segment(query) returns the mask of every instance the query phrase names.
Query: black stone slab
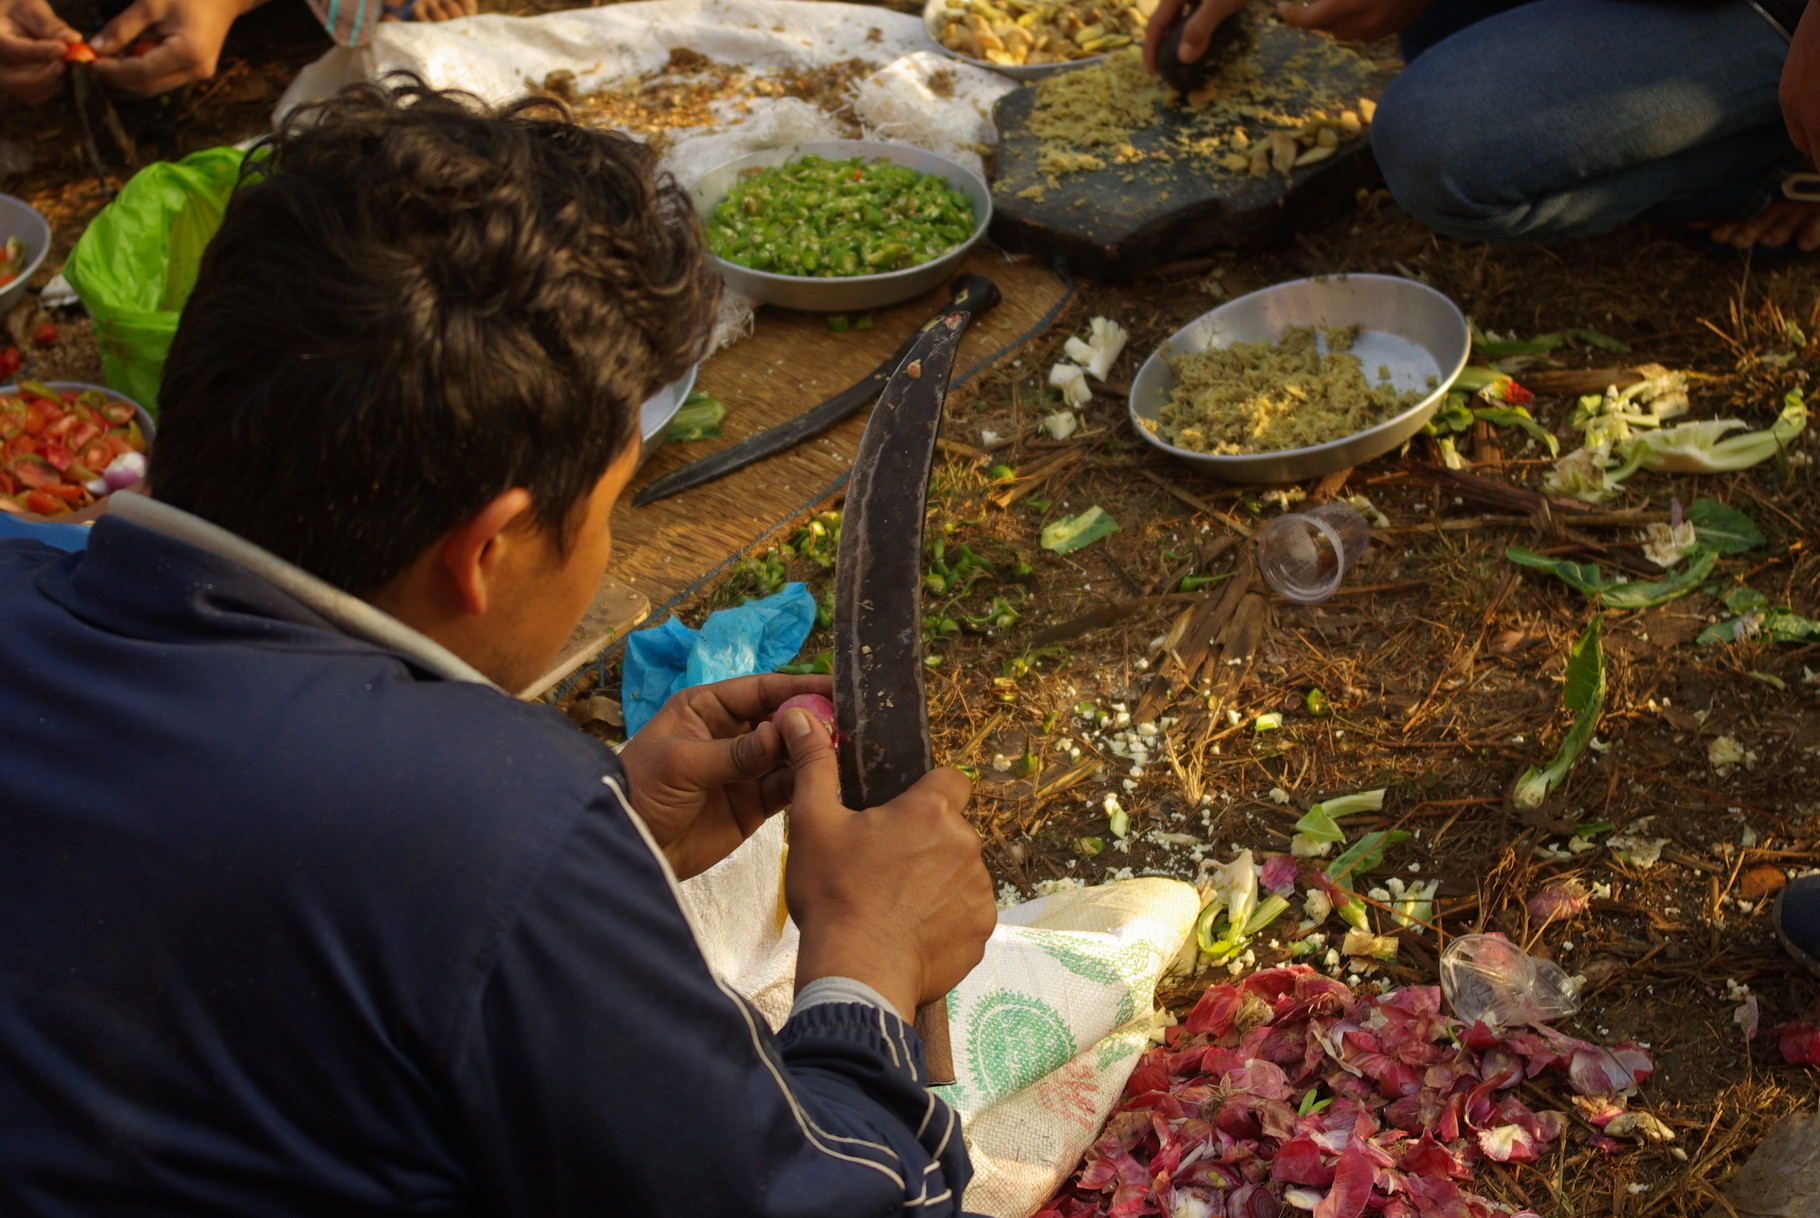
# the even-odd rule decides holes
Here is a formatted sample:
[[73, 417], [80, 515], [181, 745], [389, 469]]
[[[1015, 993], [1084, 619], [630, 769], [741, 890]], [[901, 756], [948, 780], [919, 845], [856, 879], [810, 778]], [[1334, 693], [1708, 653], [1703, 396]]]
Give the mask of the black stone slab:
[[[1358, 188], [1378, 181], [1367, 138], [1343, 140], [1333, 156], [1284, 175], [1236, 176], [1193, 160], [1158, 161], [1151, 156], [1172, 149], [1188, 125], [1180, 110], [1159, 104], [1157, 125], [1133, 133], [1131, 143], [1146, 159], [1130, 164], [1108, 163], [1104, 169], [1063, 174], [1052, 187], [1038, 167], [1039, 141], [1027, 128], [1038, 90], [1033, 84], [1004, 95], [994, 110], [1000, 136], [993, 190], [992, 240], [1007, 250], [1067, 258], [1073, 272], [1095, 278], [1130, 278], [1167, 263], [1216, 249], [1252, 248], [1285, 242], [1295, 230], [1324, 223], [1351, 206]], [[1271, 21], [1260, 26], [1254, 56], [1262, 74], [1304, 79], [1307, 87], [1281, 108], [1293, 114], [1311, 108], [1356, 108], [1359, 96], [1376, 96], [1391, 77], [1361, 61], [1333, 66], [1305, 54], [1308, 35]], [[1247, 122], [1244, 129], [1255, 139], [1268, 129], [1263, 122]], [[1020, 197], [1019, 192], [1041, 185], [1042, 198]]]

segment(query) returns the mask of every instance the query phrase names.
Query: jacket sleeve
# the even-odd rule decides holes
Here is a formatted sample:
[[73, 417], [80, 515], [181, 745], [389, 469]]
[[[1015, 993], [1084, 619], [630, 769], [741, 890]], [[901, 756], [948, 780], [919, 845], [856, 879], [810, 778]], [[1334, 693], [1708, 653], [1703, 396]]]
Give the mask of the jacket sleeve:
[[924, 1087], [921, 1043], [913, 1029], [886, 1011], [858, 1003], [828, 1003], [797, 1011], [774, 1039], [757, 1012], [711, 976], [676, 899], [670, 877], [623, 802], [615, 779], [581, 815], [498, 940], [497, 958], [480, 964], [471, 1006], [451, 1056], [461, 1138], [470, 1145], [486, 1212], [557, 1218], [615, 1212], [675, 1215], [828, 1216], [957, 1214], [970, 1170], [956, 1115]]

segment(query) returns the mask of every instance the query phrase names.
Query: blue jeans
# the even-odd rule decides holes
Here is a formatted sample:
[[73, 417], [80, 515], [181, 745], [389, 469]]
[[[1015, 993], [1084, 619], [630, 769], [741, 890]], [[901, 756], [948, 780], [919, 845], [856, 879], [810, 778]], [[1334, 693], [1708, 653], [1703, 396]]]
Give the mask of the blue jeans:
[[1788, 40], [1743, 0], [1714, 5], [1632, 0], [1437, 0], [1401, 40], [1407, 66], [1384, 92], [1372, 128], [1373, 149], [1395, 201], [1440, 233], [1478, 240], [1545, 241], [1603, 233], [1629, 220], [1720, 221], [1744, 219], [1766, 204], [1771, 189], [1800, 159], [1784, 128], [1777, 92]]

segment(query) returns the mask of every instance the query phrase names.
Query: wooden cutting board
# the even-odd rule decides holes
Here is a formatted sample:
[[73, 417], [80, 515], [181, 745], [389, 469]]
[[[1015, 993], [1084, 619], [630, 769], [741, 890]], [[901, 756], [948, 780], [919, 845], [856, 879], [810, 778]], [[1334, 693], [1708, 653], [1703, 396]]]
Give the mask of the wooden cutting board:
[[[1119, 164], [1107, 155], [1105, 168], [1058, 176], [1052, 183], [1038, 166], [1042, 142], [1028, 128], [1038, 89], [1032, 84], [1002, 96], [995, 109], [1000, 138], [993, 192], [992, 238], [1007, 250], [1065, 256], [1076, 273], [1096, 278], [1130, 278], [1166, 263], [1218, 248], [1248, 248], [1284, 242], [1298, 228], [1317, 226], [1352, 205], [1357, 189], [1378, 180], [1367, 137], [1345, 140], [1329, 159], [1265, 178], [1237, 176], [1179, 151], [1193, 117], [1178, 108], [1159, 104], [1157, 124], [1133, 133], [1131, 143], [1143, 159]], [[1317, 37], [1274, 22], [1260, 24], [1253, 56], [1262, 78], [1282, 83], [1289, 94], [1280, 111], [1294, 115], [1312, 109], [1357, 108], [1359, 97], [1376, 97], [1391, 77], [1360, 57], [1310, 45]], [[1272, 125], [1260, 118], [1243, 125], [1254, 138]]]

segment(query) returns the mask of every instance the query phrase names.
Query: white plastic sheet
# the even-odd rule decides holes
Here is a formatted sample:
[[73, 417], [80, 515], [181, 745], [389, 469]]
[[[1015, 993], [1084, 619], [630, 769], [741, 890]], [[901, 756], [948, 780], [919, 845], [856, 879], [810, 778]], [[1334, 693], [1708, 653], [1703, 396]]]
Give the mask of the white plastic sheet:
[[[917, 145], [979, 170], [979, 149], [996, 144], [991, 105], [1016, 82], [947, 57], [930, 40], [918, 16], [827, 0], [642, 0], [638, 2], [526, 18], [489, 15], [441, 23], [384, 22], [364, 48], [337, 48], [303, 70], [278, 103], [279, 118], [299, 104], [325, 98], [351, 82], [377, 80], [394, 71], [410, 71], [437, 88], [462, 88], [496, 105], [523, 97], [555, 71], [570, 70], [580, 93], [660, 68], [675, 47], [686, 47], [715, 61], [772, 73], [788, 68], [807, 70], [859, 59], [879, 66], [853, 86], [852, 109], [865, 137]], [[806, 140], [839, 138], [845, 134], [825, 111], [799, 99], [753, 97], [742, 115], [730, 104], [720, 127], [670, 131], [662, 166], [685, 185], [717, 164], [757, 149]], [[715, 346], [724, 345], [749, 325], [751, 303], [735, 297], [723, 312]]]

